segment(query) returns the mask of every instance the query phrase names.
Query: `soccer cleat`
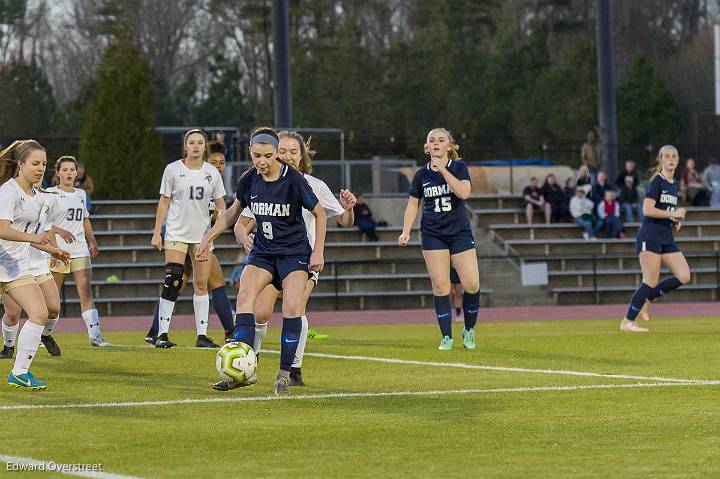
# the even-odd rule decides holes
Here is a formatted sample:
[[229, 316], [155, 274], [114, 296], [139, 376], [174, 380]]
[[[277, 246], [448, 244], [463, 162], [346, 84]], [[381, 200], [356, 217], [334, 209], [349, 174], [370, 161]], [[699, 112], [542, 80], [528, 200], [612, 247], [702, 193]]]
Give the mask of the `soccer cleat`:
[[228, 329], [230, 330], [225, 330], [225, 343], [235, 342], [234, 335], [234, 330], [232, 329]]
[[98, 335], [90, 340], [90, 345], [96, 347], [107, 347], [112, 345], [103, 338], [103, 337]]
[[244, 381], [240, 382], [230, 381], [226, 380], [217, 382], [212, 385], [212, 388], [219, 391], [227, 391], [242, 387], [253, 386], [257, 381], [257, 375], [254, 373], [250, 378]]
[[51, 356], [61, 356], [61, 351], [59, 346], [51, 335], [41, 335], [41, 341]]
[[462, 336], [463, 338], [463, 347], [466, 349], [472, 350], [476, 349], [476, 344], [475, 333], [474, 328], [467, 330], [463, 330]]
[[162, 333], [164, 334], [159, 335], [155, 343], [155, 347], [158, 348], [163, 348], [168, 349], [173, 347], [177, 345], [176, 344], [170, 341], [167, 333]]
[[646, 301], [639, 314], [639, 315], [643, 320], [648, 321], [650, 320], [649, 310], [649, 306], [650, 302]]
[[289, 378], [278, 376], [274, 385], [274, 391], [275, 395], [290, 395], [290, 382]]
[[9, 374], [7, 382], [9, 386], [17, 388], [23, 388], [33, 390], [40, 390], [48, 388], [45, 382], [39, 380], [32, 375], [29, 371], [24, 374], [14, 375], [11, 370]]
[[301, 371], [298, 369], [290, 372], [289, 381], [289, 386], [294, 387], [304, 387], [305, 385], [304, 381], [303, 380]]
[[439, 350], [443, 351], [452, 350], [454, 342], [452, 338], [448, 336], [444, 336], [441, 341], [440, 345], [438, 347]]
[[215, 343], [209, 338], [205, 335], [198, 335], [197, 338], [195, 347], [200, 348], [219, 348], [220, 346]]
[[620, 330], [626, 332], [648, 332], [649, 330], [645, 328], [639, 326], [633, 321], [629, 320], [625, 318], [621, 321]]
[[157, 340], [157, 336], [151, 335], [153, 334], [149, 332], [145, 337], [144, 340], [147, 343], [153, 345], [155, 344]]
[[1, 352], [0, 350], [0, 359], [12, 359], [14, 352], [14, 347], [12, 347], [4, 346], [2, 350]]
[[318, 340], [322, 340], [329, 339], [329, 334], [319, 333], [314, 329], [310, 328], [311, 329], [308, 329], [307, 335], [308, 339]]

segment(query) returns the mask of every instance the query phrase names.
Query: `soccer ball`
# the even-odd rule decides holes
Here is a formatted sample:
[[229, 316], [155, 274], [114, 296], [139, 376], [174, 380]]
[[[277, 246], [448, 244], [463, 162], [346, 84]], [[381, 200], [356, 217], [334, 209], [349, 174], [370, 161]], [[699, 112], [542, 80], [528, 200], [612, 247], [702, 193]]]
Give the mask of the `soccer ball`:
[[243, 382], [247, 379], [251, 378], [255, 373], [257, 362], [256, 354], [251, 347], [244, 343], [240, 342], [230, 342], [222, 346], [219, 350], [216, 356], [216, 368], [222, 379], [235, 382]]

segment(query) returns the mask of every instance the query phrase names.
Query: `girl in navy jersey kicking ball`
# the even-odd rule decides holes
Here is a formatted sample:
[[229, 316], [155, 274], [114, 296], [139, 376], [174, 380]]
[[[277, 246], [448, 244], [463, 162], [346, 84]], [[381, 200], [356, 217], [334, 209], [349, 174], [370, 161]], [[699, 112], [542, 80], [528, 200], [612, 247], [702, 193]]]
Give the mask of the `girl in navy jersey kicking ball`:
[[438, 350], [451, 350], [453, 346], [450, 296], [450, 266], [455, 267], [463, 289], [463, 315], [464, 319], [463, 344], [466, 349], [476, 349], [475, 328], [479, 306], [479, 271], [472, 229], [465, 210], [465, 200], [471, 195], [471, 185], [468, 167], [459, 157], [458, 147], [449, 131], [442, 128], [430, 130], [424, 147], [425, 153], [430, 155], [430, 161], [416, 172], [410, 187], [409, 198], [404, 218], [403, 232], [398, 239], [399, 246], [406, 246], [422, 199], [423, 211], [421, 223], [422, 251], [432, 284], [436, 314], [442, 337]]
[[[690, 270], [685, 258], [674, 241], [673, 227], [679, 231], [686, 214], [685, 208], [677, 208], [679, 182], [673, 178], [679, 161], [678, 149], [671, 145], [661, 147], [658, 156], [658, 164], [648, 186], [643, 203], [643, 221], [636, 238], [636, 250], [638, 254], [643, 276], [641, 284], [632, 297], [626, 317], [621, 321], [620, 330], [631, 332], [645, 332], [649, 330], [637, 325], [635, 321], [640, 312], [643, 319], [649, 319], [646, 308], [649, 301], [673, 291], [690, 280]], [[670, 270], [673, 276], [658, 283], [660, 274], [661, 264], [665, 264]]]

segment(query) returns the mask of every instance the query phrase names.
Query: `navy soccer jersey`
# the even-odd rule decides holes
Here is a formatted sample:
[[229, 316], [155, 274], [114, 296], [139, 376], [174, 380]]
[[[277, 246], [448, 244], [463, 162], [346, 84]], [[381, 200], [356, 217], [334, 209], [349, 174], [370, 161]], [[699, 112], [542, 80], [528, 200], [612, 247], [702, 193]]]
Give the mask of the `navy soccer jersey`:
[[283, 163], [278, 180], [267, 182], [255, 168], [244, 173], [239, 180], [236, 196], [242, 208], [249, 207], [256, 219], [257, 229], [252, 253], [268, 255], [311, 255], [311, 250], [302, 213], [302, 207], [312, 211], [319, 201], [303, 175]]
[[[655, 207], [662, 210], [669, 211], [675, 210], [678, 201], [677, 197], [679, 188], [678, 181], [668, 181], [662, 174], [658, 174], [653, 177], [649, 183], [646, 191], [645, 198], [655, 200]], [[659, 218], [652, 218], [646, 215], [637, 234], [637, 240], [665, 244], [673, 242], [673, 223], [671, 219]]]
[[[419, 199], [423, 199], [421, 230], [423, 234], [445, 237], [454, 235], [471, 230], [465, 207], [465, 202], [454, 194], [441, 173], [432, 170], [429, 163], [417, 171], [410, 186], [409, 195]], [[455, 160], [449, 160], [446, 169], [459, 180], [470, 180], [468, 167], [463, 161]]]

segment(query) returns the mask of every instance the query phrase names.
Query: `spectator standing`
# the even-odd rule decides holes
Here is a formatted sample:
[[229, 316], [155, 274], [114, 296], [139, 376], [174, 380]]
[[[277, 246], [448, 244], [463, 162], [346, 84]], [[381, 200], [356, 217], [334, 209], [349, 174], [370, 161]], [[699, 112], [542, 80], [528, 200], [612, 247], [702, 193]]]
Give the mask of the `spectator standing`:
[[597, 206], [597, 215], [601, 222], [602, 226], [605, 230], [605, 238], [621, 238], [623, 225], [620, 216], [620, 206], [615, 197], [615, 192], [612, 190], [606, 190], [604, 198]]
[[525, 203], [527, 223], [532, 225], [534, 209], [538, 208], [544, 211], [546, 223], [550, 223], [551, 213], [551, 209], [550, 205], [546, 203], [541, 191], [540, 190], [537, 185], [537, 177], [531, 177], [530, 180], [529, 185], [524, 188], [523, 193], [523, 199]]
[[633, 213], [633, 209], [636, 209], [639, 217], [639, 222], [643, 220], [642, 204], [639, 200], [639, 194], [637, 186], [634, 181], [632, 176], [626, 176], [624, 183], [621, 187], [618, 199], [621, 208], [625, 215], [625, 220], [628, 222], [634, 222], [635, 220]]
[[590, 130], [587, 134], [586, 142], [581, 146], [581, 162], [583, 166], [587, 166], [590, 174], [590, 177], [593, 178], [602, 165], [602, 145], [597, 140], [595, 130]]
[[626, 177], [630, 175], [633, 179], [633, 182], [636, 187], [639, 183], [639, 175], [637, 174], [635, 161], [631, 160], [627, 160], [625, 163], [625, 167], [624, 171], [620, 172], [615, 182], [615, 186], [618, 191], [624, 186]]
[[545, 203], [550, 206], [551, 216], [551, 221], [556, 223], [565, 219], [569, 211], [564, 191], [557, 183], [555, 175], [549, 174], [546, 178], [541, 190]]
[[680, 187], [686, 200], [690, 201], [693, 206], [699, 206], [705, 203], [707, 195], [707, 189], [705, 184], [703, 181], [703, 176], [696, 168], [694, 159], [687, 159], [685, 168], [681, 171], [681, 178]]
[[86, 172], [83, 165], [79, 163], [77, 171], [77, 176], [73, 187], [84, 190], [86, 194], [86, 207], [88, 211], [92, 212], [92, 207], [91, 196], [94, 190], [94, 184], [90, 176]]
[[714, 208], [720, 207], [720, 166], [715, 158], [710, 158], [708, 167], [703, 171], [703, 182], [710, 193], [710, 206]]
[[576, 189], [575, 195], [570, 202], [570, 212], [576, 224], [577, 224], [584, 229], [583, 236], [586, 240], [591, 239], [596, 239], [596, 235], [599, 228], [599, 224], [593, 214], [594, 206], [592, 201], [587, 197], [583, 188], [578, 186]]
[[364, 235], [367, 235], [369, 242], [375, 242], [380, 241], [375, 231], [377, 224], [373, 217], [372, 211], [371, 211], [362, 194], [358, 194], [356, 197], [357, 202], [353, 208], [355, 219], [355, 223], [360, 232], [360, 237], [362, 241]]

